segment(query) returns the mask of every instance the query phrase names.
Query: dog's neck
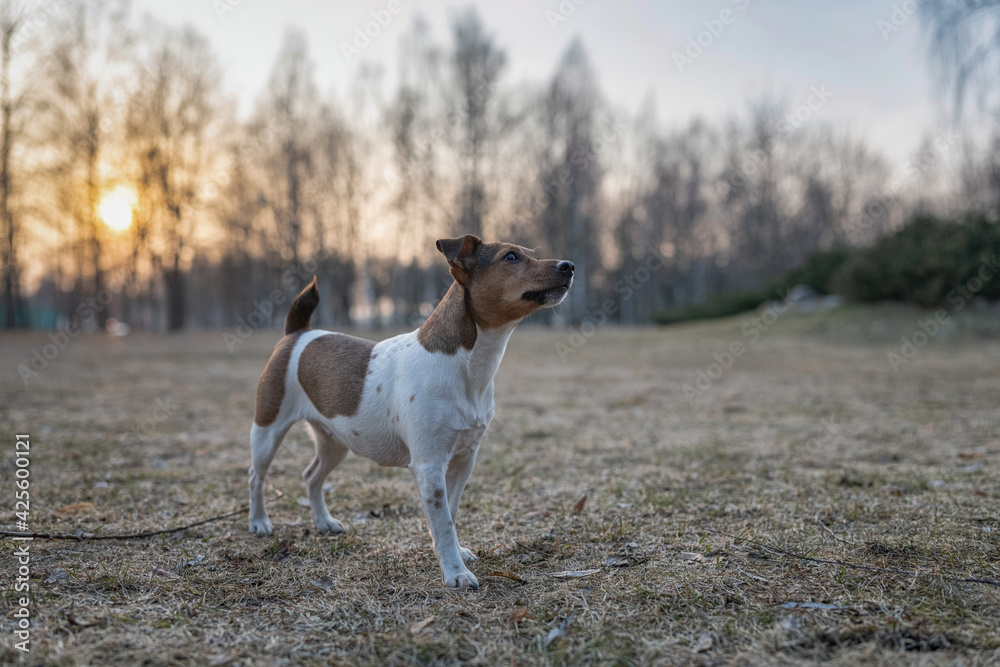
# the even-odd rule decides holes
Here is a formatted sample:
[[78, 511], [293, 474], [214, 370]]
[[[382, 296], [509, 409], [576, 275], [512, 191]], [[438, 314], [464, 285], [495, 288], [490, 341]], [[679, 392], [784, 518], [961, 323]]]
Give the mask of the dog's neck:
[[459, 356], [467, 359], [466, 377], [470, 394], [480, 394], [490, 387], [505, 351], [508, 340], [519, 320], [494, 328], [484, 328], [478, 325], [474, 317], [468, 290], [456, 280], [439, 304], [418, 331], [418, 339], [426, 350], [455, 356], [460, 350], [470, 352]]
[[478, 334], [476, 342], [469, 359], [468, 372], [468, 389], [472, 395], [481, 395], [492, 388], [492, 383], [503, 357], [508, 341], [518, 322], [512, 322], [497, 328], [491, 329], [478, 328]]
[[462, 285], [455, 281], [435, 309], [418, 330], [418, 340], [428, 352], [455, 355], [460, 348], [473, 349], [478, 336], [477, 327], [472, 314], [468, 293]]

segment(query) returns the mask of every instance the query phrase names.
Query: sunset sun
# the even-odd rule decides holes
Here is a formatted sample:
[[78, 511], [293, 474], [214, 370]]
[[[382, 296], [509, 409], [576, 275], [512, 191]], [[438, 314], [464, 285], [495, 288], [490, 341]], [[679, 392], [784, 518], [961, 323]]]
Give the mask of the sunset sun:
[[137, 198], [133, 190], [125, 186], [119, 186], [105, 194], [102, 198], [98, 208], [99, 216], [110, 229], [117, 231], [122, 231], [128, 228], [132, 223], [133, 211]]

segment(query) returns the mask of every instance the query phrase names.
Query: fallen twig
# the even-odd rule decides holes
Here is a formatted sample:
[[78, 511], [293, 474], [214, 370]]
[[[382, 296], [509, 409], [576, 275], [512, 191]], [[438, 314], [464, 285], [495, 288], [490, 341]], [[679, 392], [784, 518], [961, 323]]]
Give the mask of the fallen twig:
[[520, 583], [527, 583], [524, 579], [517, 575], [507, 570], [492, 570], [487, 573], [487, 576], [500, 577], [504, 577], [516, 581]]
[[[747, 543], [786, 557], [815, 563], [836, 565], [850, 569], [916, 576], [932, 574], [930, 571], [923, 573], [917, 571], [887, 568], [850, 563], [845, 561], [814, 558], [792, 552], [752, 539], [741, 537], [710, 529], [702, 528], [703, 531], [737, 540], [741, 540]], [[942, 578], [949, 581], [961, 583], [975, 583], [988, 585], [1000, 588], [1000, 581], [982, 578], [963, 578], [937, 573]]]
[[244, 505], [239, 508], [223, 514], [218, 515], [192, 523], [167, 529], [140, 533], [109, 535], [97, 535], [89, 533], [69, 534], [35, 533], [25, 533], [0, 531], [0, 538], [8, 537], [53, 540], [71, 540], [78, 541], [139, 539], [178, 532], [230, 517], [248, 510], [248, 505]]
[[846, 544], [853, 544], [853, 542], [845, 539], [838, 536], [820, 519], [818, 513], [814, 519], [818, 525], [824, 529], [834, 540], [839, 541]]

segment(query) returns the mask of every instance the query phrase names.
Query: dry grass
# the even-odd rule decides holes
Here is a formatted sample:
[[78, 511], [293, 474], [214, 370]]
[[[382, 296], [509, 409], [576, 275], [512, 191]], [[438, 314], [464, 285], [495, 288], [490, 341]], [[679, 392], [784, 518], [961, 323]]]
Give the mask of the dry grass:
[[[248, 535], [243, 515], [167, 537], [119, 542], [36, 542], [32, 545], [33, 643], [27, 658], [10, 648], [11, 616], [4, 617], [0, 661], [17, 664], [280, 665], [327, 664], [802, 664], [985, 664], [1000, 661], [1000, 588], [950, 581], [941, 575], [999, 578], [997, 457], [1000, 452], [1000, 343], [966, 337], [934, 341], [897, 374], [890, 369], [885, 355], [915, 324], [917, 314], [865, 312], [778, 323], [704, 395], [689, 403], [681, 392], [739, 333], [740, 320], [663, 330], [601, 331], [563, 364], [554, 350], [567, 334], [526, 328], [516, 333], [497, 379], [498, 414], [463, 502], [458, 534], [481, 558], [471, 567], [483, 586], [476, 592], [443, 587], [410, 474], [351, 457], [331, 476], [330, 509], [355, 530], [350, 536], [322, 537], [311, 531], [301, 474], [312, 453], [305, 429], [293, 429], [272, 470], [268, 503], [277, 534], [268, 540]], [[163, 528], [227, 511], [246, 501], [247, 435], [255, 381], [277, 336], [260, 331], [230, 356], [219, 334], [77, 339], [26, 389], [11, 372], [45, 336], [0, 338], [0, 428], [32, 435], [32, 529], [113, 533]], [[709, 530], [732, 534], [817, 557], [920, 572], [918, 576], [859, 571], [789, 559]], [[10, 610], [11, 542], [2, 541], [4, 604]], [[12, 490], [0, 497], [3, 528], [12, 529]], [[569, 570], [597, 570], [579, 579], [552, 576]], [[11, 452], [6, 453], [4, 479], [13, 479]], [[789, 603], [823, 603], [833, 608], [787, 607]], [[554, 627], [566, 633], [544, 645]], [[94, 507], [59, 511], [81, 501]]]

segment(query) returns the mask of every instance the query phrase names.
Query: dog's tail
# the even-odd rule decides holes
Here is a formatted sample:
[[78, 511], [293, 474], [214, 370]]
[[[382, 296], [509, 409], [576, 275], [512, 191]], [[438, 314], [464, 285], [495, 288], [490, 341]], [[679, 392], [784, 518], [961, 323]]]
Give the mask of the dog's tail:
[[313, 281], [301, 292], [295, 298], [286, 317], [284, 333], [287, 335], [310, 328], [311, 317], [319, 302], [319, 296], [316, 277], [314, 276]]

